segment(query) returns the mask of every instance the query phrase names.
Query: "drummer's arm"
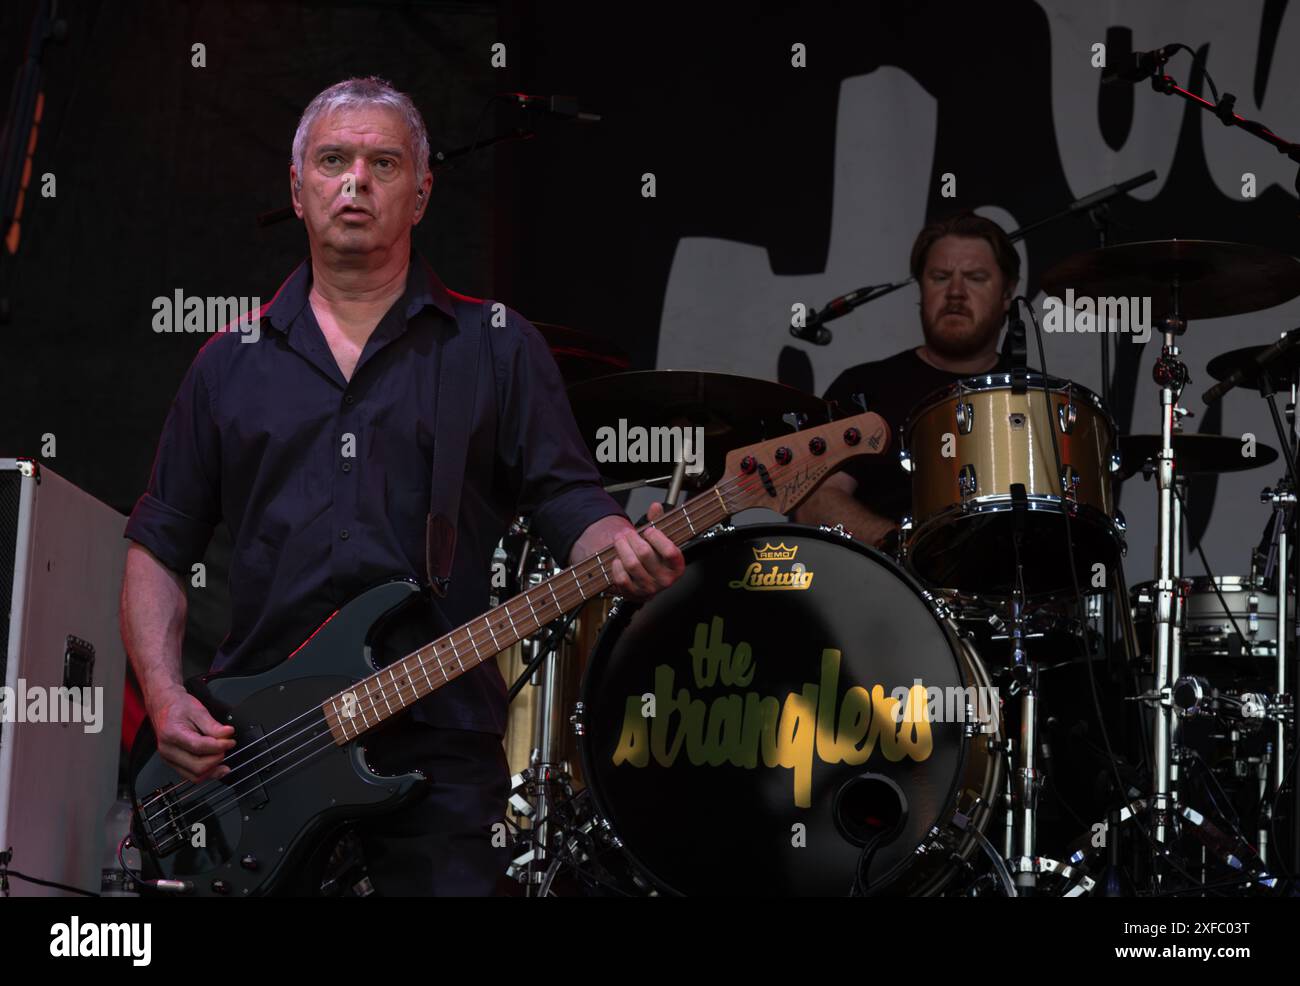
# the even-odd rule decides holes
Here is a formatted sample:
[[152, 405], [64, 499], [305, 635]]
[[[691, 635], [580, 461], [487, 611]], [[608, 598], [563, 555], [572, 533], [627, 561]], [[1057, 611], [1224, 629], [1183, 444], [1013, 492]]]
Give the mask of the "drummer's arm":
[[831, 475], [792, 515], [795, 521], [802, 524], [834, 526], [839, 523], [858, 540], [874, 547], [899, 525], [893, 520], [874, 513], [856, 498], [857, 480], [842, 471]]

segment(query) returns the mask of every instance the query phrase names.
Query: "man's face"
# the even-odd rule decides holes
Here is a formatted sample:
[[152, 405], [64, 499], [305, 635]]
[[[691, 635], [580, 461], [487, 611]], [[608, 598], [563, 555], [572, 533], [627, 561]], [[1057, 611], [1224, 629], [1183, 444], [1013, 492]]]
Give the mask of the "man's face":
[[[294, 194], [295, 212], [304, 220], [314, 255], [321, 248], [339, 255], [360, 258], [375, 252], [387, 253], [422, 217], [432, 179], [427, 173], [423, 184], [424, 197], [417, 196], [416, 162], [406, 125], [400, 113], [383, 105], [338, 109], [317, 119], [308, 133], [301, 176], [291, 165], [291, 185], [301, 180], [301, 189]], [[348, 175], [354, 178], [349, 189]]]
[[977, 355], [997, 336], [1008, 309], [1010, 289], [998, 265], [991, 245], [983, 238], [945, 235], [930, 247], [921, 280], [921, 311], [923, 332], [929, 348], [947, 357], [959, 358]]

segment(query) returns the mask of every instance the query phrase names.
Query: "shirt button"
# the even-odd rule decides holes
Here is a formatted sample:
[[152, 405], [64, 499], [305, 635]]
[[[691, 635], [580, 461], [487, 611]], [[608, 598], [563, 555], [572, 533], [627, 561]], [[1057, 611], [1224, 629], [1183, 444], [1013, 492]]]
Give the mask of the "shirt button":
[[343, 540], [347, 540], [349, 537], [349, 533], [347, 529], [340, 530], [340, 538]]
[[350, 394], [346, 394], [344, 399], [346, 404], [351, 405], [355, 403], [355, 398], [353, 394], [349, 393]]
[[346, 473], [350, 472], [351, 466], [350, 462], [344, 462], [342, 465], [342, 471]]

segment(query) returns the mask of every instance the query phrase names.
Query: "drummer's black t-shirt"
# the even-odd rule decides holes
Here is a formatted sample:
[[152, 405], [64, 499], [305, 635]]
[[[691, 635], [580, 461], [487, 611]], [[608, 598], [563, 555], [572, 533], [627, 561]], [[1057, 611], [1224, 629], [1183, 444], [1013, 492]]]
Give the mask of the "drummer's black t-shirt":
[[[910, 476], [901, 467], [898, 456], [904, 438], [902, 428], [910, 413], [931, 393], [971, 374], [954, 373], [933, 367], [918, 356], [913, 347], [882, 360], [861, 364], [844, 370], [825, 393], [825, 399], [838, 401], [841, 415], [860, 413], [852, 395], [862, 393], [868, 411], [880, 414], [892, 429], [891, 448], [884, 454], [853, 459], [843, 470], [858, 481], [856, 497], [874, 513], [900, 522], [911, 510]], [[997, 365], [986, 372], [1009, 369], [1009, 362], [1000, 355]]]

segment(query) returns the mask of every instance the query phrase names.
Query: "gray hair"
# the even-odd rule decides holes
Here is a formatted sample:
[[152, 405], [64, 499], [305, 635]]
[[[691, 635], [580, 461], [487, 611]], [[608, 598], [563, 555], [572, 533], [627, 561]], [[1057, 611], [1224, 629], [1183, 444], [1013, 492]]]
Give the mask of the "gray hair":
[[337, 109], [376, 105], [385, 106], [395, 110], [401, 115], [407, 126], [410, 144], [416, 159], [416, 184], [421, 184], [429, 169], [429, 145], [426, 126], [420, 113], [408, 95], [397, 90], [388, 81], [376, 76], [350, 78], [329, 87], [317, 95], [305, 109], [296, 129], [292, 147], [292, 162], [297, 169], [299, 189], [304, 168], [304, 157], [308, 135], [312, 126], [319, 117]]

